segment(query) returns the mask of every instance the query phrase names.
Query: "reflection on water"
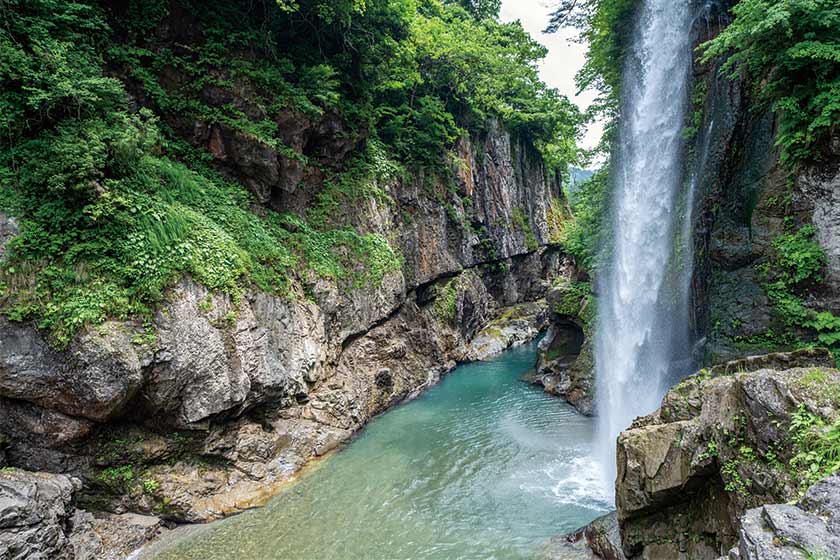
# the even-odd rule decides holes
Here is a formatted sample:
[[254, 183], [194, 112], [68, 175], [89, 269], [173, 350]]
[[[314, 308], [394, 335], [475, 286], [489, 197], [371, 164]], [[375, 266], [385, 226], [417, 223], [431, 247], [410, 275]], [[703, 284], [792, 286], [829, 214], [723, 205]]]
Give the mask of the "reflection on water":
[[518, 379], [535, 362], [535, 343], [507, 352], [496, 360], [462, 366], [417, 400], [404, 404], [375, 419], [351, 445], [264, 507], [221, 522], [191, 530], [174, 542], [162, 543], [141, 557], [157, 560], [401, 560], [441, 559], [507, 560], [533, 558], [549, 537], [578, 528], [611, 508], [600, 485], [597, 468], [592, 461], [593, 422], [574, 413], [569, 406]]

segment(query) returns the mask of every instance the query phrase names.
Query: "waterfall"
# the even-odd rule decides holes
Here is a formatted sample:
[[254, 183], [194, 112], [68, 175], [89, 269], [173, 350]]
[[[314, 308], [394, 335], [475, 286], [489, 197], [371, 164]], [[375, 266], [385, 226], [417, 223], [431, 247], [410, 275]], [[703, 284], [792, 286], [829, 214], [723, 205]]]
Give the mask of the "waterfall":
[[684, 282], [680, 266], [691, 266], [690, 259], [690, 240], [683, 238], [682, 247], [677, 246], [693, 194], [683, 192], [683, 131], [688, 103], [691, 61], [691, 29], [694, 12], [691, 0], [642, 0], [631, 47], [625, 62], [620, 125], [617, 152], [613, 160], [613, 194], [611, 262], [600, 276], [598, 287], [598, 330], [595, 342], [598, 415], [598, 441], [606, 478], [612, 483], [615, 476], [615, 444], [617, 436], [638, 416], [655, 410], [670, 385], [673, 361], [688, 354], [688, 282]]

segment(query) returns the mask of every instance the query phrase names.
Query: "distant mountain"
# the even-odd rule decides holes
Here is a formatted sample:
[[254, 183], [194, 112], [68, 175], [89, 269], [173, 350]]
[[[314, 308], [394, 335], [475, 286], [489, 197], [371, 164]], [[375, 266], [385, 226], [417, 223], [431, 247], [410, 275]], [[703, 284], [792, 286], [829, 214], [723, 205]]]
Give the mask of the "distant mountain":
[[567, 195], [572, 195], [579, 186], [590, 179], [594, 175], [595, 171], [577, 168], [571, 165], [570, 170], [570, 179], [568, 185], [566, 185]]

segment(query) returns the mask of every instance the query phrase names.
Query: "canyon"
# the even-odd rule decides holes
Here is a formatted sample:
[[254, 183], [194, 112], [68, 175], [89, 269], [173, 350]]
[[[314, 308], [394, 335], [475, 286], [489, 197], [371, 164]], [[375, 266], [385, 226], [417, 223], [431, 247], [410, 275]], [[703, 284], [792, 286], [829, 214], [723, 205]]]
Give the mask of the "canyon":
[[[601, 425], [598, 454], [615, 491], [616, 512], [549, 543], [549, 558], [739, 560], [840, 557], [839, 481], [819, 447], [840, 422], [840, 379], [832, 347], [840, 301], [840, 138], [834, 133], [818, 146], [820, 157], [789, 168], [776, 141], [782, 127], [780, 115], [758, 101], [749, 79], [726, 75], [726, 56], [704, 60], [697, 49], [727, 28], [733, 3], [644, 1], [633, 17], [634, 55], [625, 63], [620, 144], [610, 170], [611, 265], [589, 270], [562, 241], [574, 217], [563, 171], [548, 163], [543, 145], [498, 117], [484, 115], [479, 127], [461, 130], [436, 172], [424, 166], [394, 166], [391, 151], [348, 108], [312, 111], [266, 104], [260, 73], [238, 74], [226, 60], [195, 54], [218, 32], [178, 2], [170, 2], [140, 39], [122, 27], [134, 4], [103, 2], [103, 16], [115, 30], [102, 74], [124, 89], [131, 115], [153, 114], [169, 137], [148, 150], [147, 159], [167, 150], [245, 193], [243, 208], [268, 223], [279, 219], [292, 247], [311, 261], [293, 270], [282, 289], [266, 290], [257, 275], [235, 291], [210, 287], [201, 262], [174, 276], [147, 313], [110, 314], [106, 320], [82, 322], [63, 343], [56, 331], [11, 305], [0, 317], [0, 558], [121, 559], [175, 525], [212, 522], [262, 506], [341, 450], [376, 417], [423, 394], [459, 365], [484, 361], [543, 334], [528, 380]], [[34, 218], [0, 205], [2, 287], [23, 293], [37, 283], [14, 256]], [[213, 60], [210, 80], [191, 82], [169, 55]], [[116, 205], [103, 177], [87, 184], [94, 194], [86, 216]], [[353, 170], [360, 153], [377, 169], [349, 187], [334, 178], [334, 170]], [[190, 100], [208, 109], [199, 114], [173, 109], [160, 101], [197, 83]], [[804, 276], [784, 259], [787, 245], [820, 252]], [[222, 114], [232, 110], [277, 132], [272, 141]], [[197, 181], [198, 172], [170, 173], [164, 190]], [[207, 215], [234, 231], [242, 225], [211, 207]], [[333, 237], [310, 237], [316, 218]], [[96, 278], [79, 265], [73, 281]], [[256, 51], [235, 54], [250, 63], [261, 56]], [[565, 404], [536, 399], [547, 412]]]

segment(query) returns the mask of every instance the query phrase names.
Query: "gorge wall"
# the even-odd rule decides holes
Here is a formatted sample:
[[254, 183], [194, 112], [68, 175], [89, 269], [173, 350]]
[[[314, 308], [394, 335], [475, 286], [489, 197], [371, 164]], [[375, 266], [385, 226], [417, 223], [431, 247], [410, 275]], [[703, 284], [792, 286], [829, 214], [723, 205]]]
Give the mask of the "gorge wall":
[[[722, 69], [726, 58], [719, 58], [706, 63], [694, 60], [694, 109], [689, 146], [690, 161], [686, 171], [698, 182], [694, 230], [695, 272], [693, 282], [693, 322], [697, 337], [705, 346], [704, 363], [711, 364], [779, 349], [791, 349], [804, 344], [826, 344], [818, 339], [819, 331], [798, 325], [784, 310], [783, 295], [773, 291], [773, 283], [779, 279], [779, 270], [791, 266], [785, 255], [785, 242], [799, 242], [825, 254], [817, 264], [818, 271], [797, 282], [790, 292], [814, 312], [837, 313], [840, 290], [838, 271], [838, 236], [836, 191], [840, 182], [840, 148], [836, 134], [820, 144], [810, 160], [794, 168], [780, 161], [780, 149], [777, 144], [780, 115], [772, 113], [759, 98], [751, 81], [729, 78]], [[695, 46], [713, 38], [729, 23], [731, 2], [720, 3], [712, 18], [695, 29]]]
[[[833, 324], [840, 287], [837, 281], [837, 193], [840, 188], [840, 158], [836, 134], [823, 141], [810, 159], [795, 166], [781, 160], [778, 143], [781, 114], [771, 112], [749, 81], [728, 75], [723, 69], [726, 57], [703, 62], [694, 60], [694, 112], [686, 126], [688, 158], [685, 181], [695, 188], [693, 239], [695, 262], [691, 323], [698, 343], [698, 362], [709, 366], [672, 387], [657, 411], [634, 422], [618, 439], [617, 518], [621, 538], [605, 557], [710, 559], [831, 558], [837, 555], [836, 520], [827, 505], [839, 495], [836, 478], [825, 478], [838, 468], [829, 441], [836, 437], [839, 401]], [[697, 46], [714, 37], [730, 23], [728, 11], [735, 3], [706, 3], [711, 15], [695, 23], [693, 42]], [[679, 377], [692, 371], [675, 371]]]
[[[364, 275], [366, 263], [356, 263], [353, 275], [329, 279], [304, 270], [300, 289], [281, 297], [252, 287], [239, 298], [208, 289], [191, 277], [181, 277], [168, 290], [150, 318], [116, 319], [84, 327], [62, 349], [32, 322], [0, 317], [0, 465], [11, 480], [20, 472], [21, 484], [60, 486], [56, 523], [65, 526], [73, 514], [69, 491], [83, 508], [120, 514], [135, 512], [180, 522], [208, 521], [258, 505], [309, 461], [338, 447], [372, 417], [434, 383], [459, 361], [476, 360], [537, 335], [549, 315], [543, 299], [554, 278], [572, 278], [575, 264], [555, 244], [566, 210], [559, 175], [549, 171], [532, 144], [491, 119], [482, 133], [460, 138], [446, 173], [411, 172], [373, 181], [375, 187], [362, 196], [336, 197], [328, 218], [333, 225], [380, 236], [400, 258], [398, 266], [382, 265], [381, 279]], [[256, 101], [255, 85], [243, 79], [229, 80], [227, 87], [206, 84], [197, 95], [210, 107], [236, 106], [242, 111], [274, 122], [284, 143], [306, 156], [306, 166], [280, 149], [224, 124], [212, 124], [177, 113], [159, 112], [160, 119], [192, 147], [211, 155], [210, 165], [228, 179], [248, 187], [260, 209], [302, 214], [330, 189], [323, 169], [341, 167], [368, 144], [366, 137], [349, 133], [350, 124], [330, 112], [316, 120], [287, 108], [273, 113]], [[176, 9], [154, 29], [158, 43], [178, 48], [202, 36], [199, 21]], [[75, 545], [69, 529], [51, 541], [49, 557], [74, 558], [98, 557], [102, 549]], [[126, 85], [135, 108], [158, 109], [143, 86], [117, 66], [111, 70]], [[0, 248], [14, 238], [19, 224], [13, 215], [0, 215]], [[32, 482], [18, 469], [56, 473], [72, 477]], [[177, 89], [179, 77], [173, 68], [162, 67], [161, 82]], [[24, 551], [30, 529], [19, 530], [9, 549]]]
[[[238, 301], [211, 292], [187, 278], [171, 289], [155, 315], [150, 337], [144, 337], [150, 325], [121, 320], [86, 329], [60, 352], [34, 327], [0, 318], [0, 383], [6, 464], [32, 470], [72, 473], [95, 485], [120, 469], [132, 469], [133, 474], [119, 497], [127, 508], [163, 512], [170, 518], [195, 521], [215, 517], [249, 504], [248, 491], [262, 497], [266, 484], [287, 477], [313, 455], [322, 455], [346, 439], [374, 415], [433, 382], [458, 361], [483, 357], [481, 348], [473, 349], [469, 344], [506, 307], [543, 298], [553, 277], [569, 273], [571, 264], [551, 245], [548, 214], [561, 196], [557, 179], [547, 175], [538, 157], [497, 127], [484, 138], [462, 143], [467, 162], [457, 189], [475, 200], [474, 210], [458, 209], [460, 218], [490, 232], [484, 240], [453, 218], [419, 184], [421, 177], [386, 186], [395, 203], [383, 206], [371, 200], [345, 210], [347, 218], [392, 238], [406, 259], [402, 269], [387, 274], [380, 285], [344, 286], [321, 280], [314, 281], [308, 298], [286, 299], [253, 291]], [[538, 306], [525, 320], [524, 336], [533, 336], [541, 326], [546, 312]], [[508, 226], [518, 214], [529, 216], [520, 230]], [[143, 481], [155, 481], [155, 492], [142, 492]], [[504, 322], [518, 319], [509, 313]]]

